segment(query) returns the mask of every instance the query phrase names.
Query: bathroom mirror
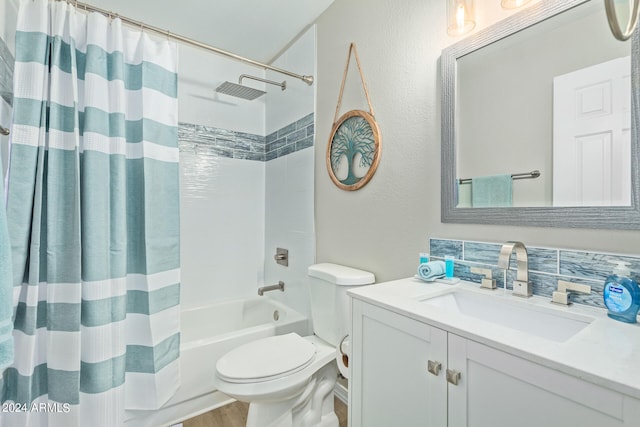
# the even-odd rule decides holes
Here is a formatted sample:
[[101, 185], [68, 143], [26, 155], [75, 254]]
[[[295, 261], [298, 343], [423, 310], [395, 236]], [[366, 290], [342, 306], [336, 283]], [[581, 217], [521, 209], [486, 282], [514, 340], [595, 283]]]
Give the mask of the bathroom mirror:
[[[594, 228], [640, 229], [639, 146], [637, 139], [638, 121], [638, 36], [637, 31], [629, 42], [618, 42], [609, 31], [603, 4], [597, 0], [570, 0], [561, 2], [544, 0], [444, 50], [441, 57], [442, 77], [442, 222]], [[563, 149], [557, 133], [564, 131], [577, 107], [594, 116], [615, 103], [622, 111], [617, 132], [624, 143], [613, 151], [611, 141], [604, 137], [594, 143], [594, 130], [579, 130], [588, 141], [579, 156], [580, 161], [600, 158], [601, 166], [584, 163], [583, 170], [571, 170], [577, 161], [570, 158], [567, 163], [561, 163]], [[469, 185], [458, 180], [484, 176], [528, 174], [539, 170], [539, 177], [513, 180], [511, 184], [513, 197], [505, 207], [474, 207], [464, 199]], [[575, 75], [614, 61], [623, 71], [614, 90], [582, 90], [585, 86]], [[609, 198], [566, 199], [561, 190], [570, 184], [569, 193], [578, 191], [574, 187], [595, 188]], [[607, 171], [611, 176], [608, 184], [593, 179], [597, 168]], [[558, 99], [579, 99], [580, 105], [557, 104]], [[578, 136], [574, 133], [570, 152], [575, 153]], [[566, 97], [566, 81], [573, 85], [573, 91]], [[616, 163], [601, 152], [613, 152]], [[622, 100], [612, 100], [611, 92]]]

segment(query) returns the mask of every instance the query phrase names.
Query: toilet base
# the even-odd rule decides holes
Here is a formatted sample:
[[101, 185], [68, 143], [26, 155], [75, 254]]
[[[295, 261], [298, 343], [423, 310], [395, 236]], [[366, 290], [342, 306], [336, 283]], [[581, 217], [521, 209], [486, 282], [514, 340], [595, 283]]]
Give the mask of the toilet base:
[[300, 394], [282, 401], [256, 401], [250, 402], [246, 427], [338, 427], [338, 419], [334, 411], [334, 400], [333, 393], [337, 378], [337, 370], [335, 361], [332, 361], [316, 372], [309, 381]]

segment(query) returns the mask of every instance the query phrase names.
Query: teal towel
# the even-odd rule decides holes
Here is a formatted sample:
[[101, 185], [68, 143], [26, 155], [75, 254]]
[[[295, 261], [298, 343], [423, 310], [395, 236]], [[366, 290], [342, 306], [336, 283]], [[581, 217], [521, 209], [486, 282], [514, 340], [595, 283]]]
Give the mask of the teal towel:
[[[11, 251], [4, 201], [0, 202], [0, 377], [3, 370], [13, 363], [14, 356], [13, 329], [13, 323], [12, 319], [13, 311], [13, 288], [12, 284]], [[4, 200], [4, 184], [0, 176], [0, 197]]]
[[446, 268], [445, 262], [441, 261], [432, 261], [425, 263], [421, 263], [418, 268], [418, 275], [420, 279], [427, 281], [433, 281], [438, 278], [441, 278], [445, 276]]
[[501, 175], [496, 175], [472, 178], [471, 189], [472, 207], [508, 207], [512, 206], [512, 184], [513, 178], [508, 173]]
[[461, 183], [457, 182], [457, 198], [456, 207], [461, 208], [468, 208], [472, 207], [471, 192], [471, 183]]

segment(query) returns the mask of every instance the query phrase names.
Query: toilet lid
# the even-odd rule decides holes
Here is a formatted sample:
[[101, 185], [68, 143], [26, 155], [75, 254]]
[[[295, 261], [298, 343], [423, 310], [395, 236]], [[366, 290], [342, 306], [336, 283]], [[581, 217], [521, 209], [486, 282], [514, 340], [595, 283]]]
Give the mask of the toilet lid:
[[237, 383], [246, 382], [257, 382], [270, 380], [289, 375], [306, 367], [312, 362], [316, 349], [313, 344], [295, 333], [269, 337], [257, 340], [240, 346], [221, 357], [216, 364], [217, 375], [224, 380]]

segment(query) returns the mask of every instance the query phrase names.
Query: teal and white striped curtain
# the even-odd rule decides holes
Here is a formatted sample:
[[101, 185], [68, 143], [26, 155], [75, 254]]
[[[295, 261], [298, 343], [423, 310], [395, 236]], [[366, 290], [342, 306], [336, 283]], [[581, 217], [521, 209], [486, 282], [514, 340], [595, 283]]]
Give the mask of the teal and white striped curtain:
[[8, 184], [7, 213], [13, 260], [15, 321], [14, 326], [15, 362], [4, 374], [2, 401], [24, 403], [28, 409], [43, 402], [50, 403], [47, 410], [17, 414], [0, 413], [0, 426], [122, 426], [126, 409], [158, 409], [179, 387], [179, 184], [177, 122], [177, 46], [165, 39], [156, 41], [140, 31], [123, 28], [121, 21], [93, 13], [88, 16], [67, 3], [44, 0], [21, 0], [17, 27], [14, 84], [14, 104]]

